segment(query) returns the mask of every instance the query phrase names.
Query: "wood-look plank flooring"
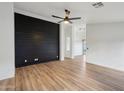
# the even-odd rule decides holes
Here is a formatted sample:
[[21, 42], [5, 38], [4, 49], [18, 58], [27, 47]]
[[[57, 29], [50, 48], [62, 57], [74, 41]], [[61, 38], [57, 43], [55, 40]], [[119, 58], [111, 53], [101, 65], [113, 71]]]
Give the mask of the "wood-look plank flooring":
[[89, 91], [93, 90], [100, 91], [120, 91], [124, 90], [124, 72], [119, 71], [96, 65], [87, 63], [83, 62], [83, 57], [77, 57], [77, 58], [72, 60], [70, 59], [66, 59], [66, 60], [62, 62], [56, 61], [40, 64], [33, 65], [19, 68], [16, 69], [16, 77], [14, 78], [9, 79], [0, 81], [0, 91], [7, 90], [18, 90], [22, 91], [35, 90], [45, 90], [52, 91], [50, 90], [58, 91], [56, 90], [62, 91], [67, 90], [72, 91], [76, 90]]
[[0, 91], [14, 91], [15, 89], [15, 78], [9, 78], [11, 79], [1, 80], [0, 83]]
[[95, 65], [87, 63], [86, 66], [84, 61], [83, 63], [83, 57], [77, 57], [77, 58], [72, 60], [70, 59], [66, 59], [66, 60], [62, 62], [56, 61], [40, 64], [33, 65], [19, 68], [16, 69], [16, 90], [24, 90], [28, 91], [37, 90], [59, 91], [57, 90], [62, 91], [66, 90], [73, 91], [77, 90], [76, 91], [80, 90], [85, 91], [89, 91], [93, 90], [100, 91], [112, 91], [117, 90], [115, 91], [120, 91], [124, 90], [124, 72], [118, 71], [111, 69]]

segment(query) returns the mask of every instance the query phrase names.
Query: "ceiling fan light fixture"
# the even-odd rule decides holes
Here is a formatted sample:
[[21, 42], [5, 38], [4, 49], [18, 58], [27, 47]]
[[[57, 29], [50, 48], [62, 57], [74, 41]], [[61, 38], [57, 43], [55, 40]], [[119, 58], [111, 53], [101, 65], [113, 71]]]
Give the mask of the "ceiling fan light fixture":
[[65, 19], [64, 23], [67, 24], [70, 22], [66, 20]]

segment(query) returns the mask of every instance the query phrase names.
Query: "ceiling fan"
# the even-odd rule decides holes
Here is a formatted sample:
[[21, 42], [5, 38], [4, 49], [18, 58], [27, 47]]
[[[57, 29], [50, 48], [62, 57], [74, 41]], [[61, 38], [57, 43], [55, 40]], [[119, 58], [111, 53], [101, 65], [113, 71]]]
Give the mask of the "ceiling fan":
[[52, 15], [52, 17], [62, 19], [62, 20], [57, 23], [60, 23], [62, 22], [67, 23], [71, 23], [72, 24], [71, 20], [77, 20], [82, 18], [80, 17], [69, 18], [70, 12], [69, 10], [65, 9], [65, 17], [63, 18], [58, 16]]

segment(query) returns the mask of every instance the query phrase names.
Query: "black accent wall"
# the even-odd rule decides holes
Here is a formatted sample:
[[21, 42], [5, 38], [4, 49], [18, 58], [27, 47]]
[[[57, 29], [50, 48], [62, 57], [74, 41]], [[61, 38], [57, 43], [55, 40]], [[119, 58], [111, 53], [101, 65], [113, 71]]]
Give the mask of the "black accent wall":
[[15, 61], [16, 67], [20, 67], [34, 64], [46, 62], [53, 60], [58, 60], [59, 58], [59, 25], [54, 23], [39, 19], [35, 18], [20, 14], [16, 13], [15, 14]]

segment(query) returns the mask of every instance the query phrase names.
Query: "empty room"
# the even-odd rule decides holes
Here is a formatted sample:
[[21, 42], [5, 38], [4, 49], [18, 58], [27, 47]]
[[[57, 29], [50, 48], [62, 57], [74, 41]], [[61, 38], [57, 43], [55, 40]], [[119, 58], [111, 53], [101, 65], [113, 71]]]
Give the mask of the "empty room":
[[124, 6], [124, 2], [0, 2], [0, 52], [0, 91], [123, 91], [124, 89], [124, 11], [123, 13]]

